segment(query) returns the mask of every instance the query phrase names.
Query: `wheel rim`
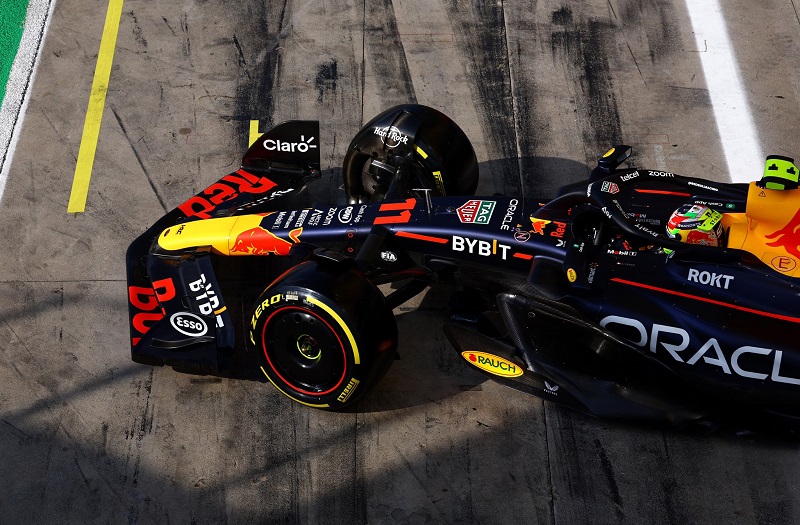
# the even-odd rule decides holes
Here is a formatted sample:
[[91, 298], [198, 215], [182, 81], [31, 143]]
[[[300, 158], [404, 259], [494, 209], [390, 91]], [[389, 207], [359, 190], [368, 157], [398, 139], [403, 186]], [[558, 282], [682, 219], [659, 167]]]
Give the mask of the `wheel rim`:
[[298, 307], [283, 307], [272, 313], [265, 322], [262, 337], [263, 350], [270, 368], [283, 383], [297, 392], [310, 395], [324, 395], [334, 391], [343, 383], [347, 369], [347, 355], [341, 339], [337, 333], [325, 319], [314, 312]]

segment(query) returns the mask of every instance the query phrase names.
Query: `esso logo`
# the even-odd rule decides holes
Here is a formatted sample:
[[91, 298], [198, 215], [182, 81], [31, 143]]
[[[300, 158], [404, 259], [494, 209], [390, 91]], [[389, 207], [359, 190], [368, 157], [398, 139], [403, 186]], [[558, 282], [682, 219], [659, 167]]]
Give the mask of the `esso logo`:
[[208, 328], [204, 320], [195, 314], [187, 312], [179, 312], [174, 314], [170, 318], [170, 322], [173, 328], [180, 333], [192, 337], [199, 337], [204, 335], [208, 332]]

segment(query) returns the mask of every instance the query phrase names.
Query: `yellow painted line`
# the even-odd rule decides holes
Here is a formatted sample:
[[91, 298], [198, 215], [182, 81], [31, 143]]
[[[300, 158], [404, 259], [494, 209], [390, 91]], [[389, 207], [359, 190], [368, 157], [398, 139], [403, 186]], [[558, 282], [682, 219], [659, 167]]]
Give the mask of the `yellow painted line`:
[[98, 55], [83, 131], [67, 213], [76, 213], [84, 211], [88, 194], [89, 183], [98, 142], [100, 129], [108, 87], [122, 10], [123, 0], [109, 0], [109, 4]]
[[259, 120], [250, 120], [249, 133], [249, 141], [248, 146], [251, 146], [264, 134], [259, 131]]

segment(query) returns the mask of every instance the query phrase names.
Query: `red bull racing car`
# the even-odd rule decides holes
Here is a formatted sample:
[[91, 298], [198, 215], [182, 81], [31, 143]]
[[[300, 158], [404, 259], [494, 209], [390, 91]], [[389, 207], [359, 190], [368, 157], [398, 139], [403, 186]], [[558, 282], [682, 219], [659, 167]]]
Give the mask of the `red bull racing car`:
[[[128, 247], [127, 266], [131, 353], [133, 361], [192, 373], [268, 381], [288, 397], [309, 406], [336, 411], [354, 403], [380, 379], [395, 358], [399, 336], [392, 310], [439, 282], [457, 286], [443, 331], [465, 363], [501, 383], [558, 404], [601, 417], [649, 420], [681, 426], [697, 422], [738, 422], [754, 428], [794, 428], [800, 416], [800, 300], [800, 192], [792, 159], [770, 157], [764, 179], [750, 184], [721, 183], [660, 171], [620, 168], [632, 149], [617, 145], [600, 159], [587, 181], [566, 185], [553, 200], [498, 195], [475, 197], [479, 168], [470, 141], [453, 121], [432, 108], [405, 104], [380, 113], [355, 135], [343, 161], [344, 197], [339, 204], [306, 202], [302, 189], [320, 174], [319, 122], [293, 121], [279, 125], [258, 139], [244, 156], [241, 169], [224, 177], [168, 213]], [[682, 243], [674, 211], [703, 210], [687, 217], [713, 223], [717, 245]]]

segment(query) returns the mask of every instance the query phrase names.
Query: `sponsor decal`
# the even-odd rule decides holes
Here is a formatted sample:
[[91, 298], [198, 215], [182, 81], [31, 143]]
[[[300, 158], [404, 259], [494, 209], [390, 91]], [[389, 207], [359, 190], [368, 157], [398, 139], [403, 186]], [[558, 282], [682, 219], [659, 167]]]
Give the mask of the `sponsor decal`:
[[255, 327], [258, 319], [266, 308], [281, 301], [284, 296], [286, 300], [292, 300], [296, 301], [300, 299], [296, 294], [290, 293], [285, 294], [283, 297], [280, 293], [271, 296], [265, 299], [259, 304], [256, 307], [252, 317], [251, 318], [251, 341], [253, 337], [252, 332]]
[[661, 171], [648, 171], [649, 176], [655, 177], [659, 177], [674, 178], [675, 176], [673, 173]]
[[375, 127], [373, 133], [381, 137], [383, 144], [390, 148], [394, 148], [403, 145], [408, 145], [408, 136], [403, 134], [399, 129], [394, 126], [387, 126], [382, 128], [378, 127]]
[[688, 181], [686, 185], [698, 187], [708, 190], [717, 192], [718, 190], [719, 192], [718, 188], [698, 183], [692, 181]]
[[696, 200], [695, 199], [694, 204], [698, 204], [707, 206], [718, 207], [723, 207], [723, 203], [719, 202], [711, 201], [700, 200]]
[[197, 195], [189, 199], [178, 207], [186, 217], [197, 217], [203, 219], [211, 218], [210, 214], [219, 204], [237, 198], [241, 193], [262, 194], [271, 190], [278, 184], [265, 177], [259, 177], [241, 169], [236, 172], [228, 175], [210, 186]]
[[337, 401], [342, 403], [346, 402], [349, 397], [353, 394], [360, 382], [360, 381], [355, 378], [351, 378], [347, 385], [340, 395], [337, 397]]
[[231, 255], [239, 253], [253, 255], [288, 255], [293, 244], [300, 242], [299, 238], [303, 231], [303, 227], [294, 229], [288, 232], [289, 241], [279, 237], [270, 231], [257, 225], [256, 227], [246, 230], [238, 234], [230, 250]]
[[334, 217], [336, 217], [337, 212], [338, 208], [334, 207], [335, 208], [329, 208], [326, 214], [325, 218], [322, 225], [326, 226], [330, 225]]
[[563, 238], [563, 236], [568, 224], [557, 221], [553, 221], [553, 222], [557, 229], [549, 233], [551, 237]]
[[589, 272], [587, 278], [588, 283], [593, 283], [597, 269], [599, 265], [595, 262], [591, 262], [589, 265]]
[[223, 328], [224, 324], [221, 314], [225, 309], [225, 307], [220, 308], [221, 302], [218, 294], [213, 288], [212, 283], [208, 281], [202, 272], [200, 278], [188, 284], [191, 291], [199, 294], [193, 297], [202, 315], [210, 316], [216, 316], [216, 325]]
[[515, 213], [517, 209], [518, 203], [518, 199], [512, 199], [509, 203], [508, 207], [504, 215], [501, 225], [500, 230], [509, 230], [511, 229], [510, 225], [513, 221]]
[[654, 237], [658, 237], [659, 235], [658, 233], [639, 223], [637, 223], [633, 226], [640, 230]]
[[552, 221], [530, 217], [530, 220], [532, 224], [532, 228], [531, 232], [541, 235], [544, 235], [545, 231], [545, 226], [549, 224]]
[[545, 380], [544, 382], [545, 386], [545, 391], [556, 396], [559, 389], [559, 386], [555, 384], [551, 384], [551, 383]]
[[514, 233], [514, 239], [518, 242], [519, 242], [523, 243], [528, 241], [531, 237], [531, 235], [529, 231], [519, 230]]
[[620, 180], [624, 182], [625, 182], [638, 177], [639, 175], [638, 170], [634, 172], [629, 174], [623, 175], [620, 176]]
[[353, 206], [348, 206], [339, 211], [337, 216], [340, 223], [345, 224], [349, 223], [353, 217]]
[[777, 256], [770, 261], [770, 265], [778, 271], [784, 273], [788, 273], [793, 271], [797, 267], [797, 262], [793, 258], [785, 256]]
[[[701, 344], [693, 340], [689, 332], [682, 328], [667, 325], [653, 324], [649, 329], [639, 320], [620, 316], [610, 315], [600, 321], [600, 326], [613, 331], [613, 326], [620, 326], [632, 329], [638, 340], [630, 340], [637, 346], [648, 349], [655, 354], [665, 351], [677, 362], [693, 366], [702, 361], [707, 365], [715, 367], [727, 375], [735, 375], [746, 378], [761, 381], [767, 380], [778, 383], [796, 385], [800, 385], [800, 378], [790, 377], [782, 367], [783, 351], [774, 349], [751, 346], [741, 346], [732, 351], [724, 351], [716, 338], [711, 338]], [[750, 369], [746, 369], [740, 361], [744, 355], [752, 356], [747, 359]], [[755, 365], [759, 365], [760, 371], [753, 369]]]
[[397, 261], [397, 254], [391, 251], [382, 251], [380, 255], [381, 259], [386, 262], [393, 262]]
[[485, 257], [500, 255], [502, 260], [506, 260], [510, 246], [499, 243], [495, 238], [491, 241], [475, 239], [454, 235], [452, 237], [452, 251], [464, 252]]
[[474, 200], [470, 200], [456, 209], [457, 214], [461, 223], [489, 224], [496, 204], [494, 201]]
[[446, 195], [445, 190], [444, 183], [442, 175], [440, 171], [433, 171], [432, 174], [435, 180], [435, 184], [437, 189], [443, 197]]
[[315, 208], [310, 212], [310, 216], [307, 224], [310, 226], [318, 226], [321, 221], [324, 214], [324, 210], [320, 210]]
[[306, 218], [309, 212], [308, 208], [300, 211], [298, 218], [295, 224], [294, 223], [294, 228], [299, 228], [303, 226]]
[[204, 335], [208, 332], [208, 328], [204, 320], [195, 314], [188, 312], [179, 312], [173, 314], [170, 318], [170, 323], [175, 330], [184, 335], [191, 337], [199, 337]]
[[522, 367], [512, 362], [498, 356], [484, 352], [476, 351], [464, 351], [461, 355], [468, 362], [474, 366], [492, 374], [503, 377], [517, 377], [523, 375], [524, 371]]
[[788, 253], [796, 258], [800, 258], [800, 210], [798, 210], [790, 221], [782, 228], [770, 234], [765, 235], [766, 239], [775, 239], [767, 244], [768, 246], [784, 248]]
[[185, 228], [185, 224], [181, 224], [180, 226], [175, 233], [177, 235], [181, 235]]
[[619, 186], [615, 183], [607, 181], [603, 181], [601, 188], [601, 191], [608, 193], [615, 194], [619, 192]]
[[352, 222], [355, 224], [360, 223], [363, 218], [364, 213], [367, 209], [367, 205], [362, 205], [359, 209], [359, 210], [356, 216], [353, 220]]
[[626, 250], [614, 250], [610, 249], [606, 252], [611, 255], [625, 256], [629, 256], [633, 257], [638, 255], [638, 251]]
[[[152, 282], [152, 287], [128, 286], [129, 302], [135, 312], [131, 320], [133, 332], [144, 335], [153, 325], [164, 317], [164, 313], [160, 306], [176, 297], [175, 285], [171, 277]], [[134, 347], [139, 341], [141, 337], [132, 337], [131, 343]]]
[[577, 273], [573, 268], [569, 268], [567, 271], [567, 277], [569, 281], [570, 282], [574, 283], [577, 279]]
[[298, 152], [303, 153], [308, 152], [309, 149], [315, 149], [318, 147], [313, 143], [316, 138], [312, 136], [307, 139], [302, 134], [299, 142], [289, 142], [272, 139], [267, 139], [263, 141], [263, 147], [269, 151], [294, 152]]
[[730, 283], [734, 278], [734, 276], [705, 271], [701, 271], [691, 268], [688, 273], [687, 280], [689, 281], [724, 289], [728, 289]]

